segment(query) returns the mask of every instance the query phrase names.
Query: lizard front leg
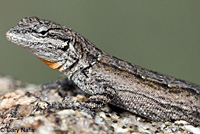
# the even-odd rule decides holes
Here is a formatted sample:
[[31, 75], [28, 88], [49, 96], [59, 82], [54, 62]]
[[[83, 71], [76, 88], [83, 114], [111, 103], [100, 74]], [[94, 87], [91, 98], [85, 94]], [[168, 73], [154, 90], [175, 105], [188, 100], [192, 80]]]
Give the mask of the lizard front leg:
[[82, 103], [82, 106], [90, 109], [94, 109], [92, 110], [102, 108], [104, 106], [112, 100], [115, 94], [115, 89], [107, 85], [104, 85], [103, 88], [104, 88], [103, 92], [100, 92], [93, 95], [89, 97], [86, 101]]
[[[68, 97], [64, 97], [66, 98], [64, 99], [62, 104], [60, 103], [55, 103], [51, 105], [51, 108], [60, 109], [70, 108], [76, 110], [84, 111], [85, 112], [93, 117], [96, 115], [95, 110], [99, 109], [106, 105], [107, 103], [111, 102], [114, 97], [115, 93], [116, 93], [114, 88], [111, 87], [107, 85], [103, 86], [104, 89], [103, 92], [100, 92], [93, 95], [89, 97], [86, 101], [81, 103], [78, 107], [74, 105], [74, 101], [71, 101]], [[57, 107], [58, 106], [60, 107]]]

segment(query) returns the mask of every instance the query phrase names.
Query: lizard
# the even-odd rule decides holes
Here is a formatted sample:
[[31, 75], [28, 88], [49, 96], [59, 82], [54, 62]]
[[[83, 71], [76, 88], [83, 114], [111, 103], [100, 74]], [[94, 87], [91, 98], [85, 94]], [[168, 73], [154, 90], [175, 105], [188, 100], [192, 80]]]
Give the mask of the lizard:
[[19, 21], [19, 24], [9, 29], [6, 34], [7, 39], [11, 42], [28, 50], [52, 69], [57, 69], [61, 72], [63, 72], [67, 79], [73, 81], [75, 85], [85, 92], [91, 95], [86, 101], [82, 103], [85, 107], [92, 109], [99, 109], [109, 103], [136, 114], [151, 120], [158, 121], [169, 121], [184, 120], [196, 125], [200, 125], [200, 86], [184, 80], [179, 79], [138, 66], [117, 58], [96, 47], [94, 44], [80, 34], [65, 26], [52, 21], [36, 18], [38, 17], [25, 17]]

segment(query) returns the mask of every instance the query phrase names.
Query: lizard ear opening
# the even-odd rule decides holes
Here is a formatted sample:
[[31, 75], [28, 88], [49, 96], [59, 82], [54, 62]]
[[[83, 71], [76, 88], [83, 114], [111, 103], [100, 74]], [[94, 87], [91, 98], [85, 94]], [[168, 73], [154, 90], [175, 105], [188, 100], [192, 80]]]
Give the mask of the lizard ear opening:
[[68, 44], [62, 48], [57, 48], [60, 49], [65, 52], [66, 51], [69, 49], [69, 44]]
[[48, 61], [43, 59], [39, 57], [36, 57], [39, 59], [44, 63], [50, 67], [50, 68], [55, 69], [60, 69], [61, 68], [61, 64], [60, 66], [57, 62]]

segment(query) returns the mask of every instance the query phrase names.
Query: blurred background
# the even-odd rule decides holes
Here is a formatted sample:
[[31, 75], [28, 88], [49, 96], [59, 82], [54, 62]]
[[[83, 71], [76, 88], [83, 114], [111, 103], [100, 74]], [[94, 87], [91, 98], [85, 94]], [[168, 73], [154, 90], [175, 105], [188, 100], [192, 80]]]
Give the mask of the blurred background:
[[9, 1], [0, 1], [0, 74], [11, 76], [22, 81], [38, 84], [44, 83], [48, 81], [56, 80], [62, 74], [57, 71], [51, 69], [26, 50], [11, 43], [6, 40], [5, 34], [8, 29], [16, 25], [21, 18], [29, 16], [36, 16], [43, 19], [52, 20], [75, 30], [88, 39], [101, 49], [117, 57], [152, 70], [160, 72], [196, 83], [200, 85], [200, 0], [194, 0], [190, 1], [186, 0], [170, 0], [164, 1], [156, 0], [152, 1], [146, 0], [127, 0], [123, 1], [119, 0], [102, 0], [97, 1], [85, 0], [51, 1], [45, 1], [9, 0]]

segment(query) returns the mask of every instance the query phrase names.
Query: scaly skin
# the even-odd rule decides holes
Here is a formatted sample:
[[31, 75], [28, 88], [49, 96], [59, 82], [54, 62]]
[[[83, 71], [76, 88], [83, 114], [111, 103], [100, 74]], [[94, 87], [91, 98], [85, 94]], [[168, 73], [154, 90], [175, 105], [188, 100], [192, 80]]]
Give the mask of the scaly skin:
[[50, 67], [54, 69], [57, 69], [65, 74], [69, 80], [71, 80], [82, 90], [91, 95], [92, 95], [83, 105], [89, 108], [101, 108], [105, 103], [110, 103], [134, 113], [153, 120], [164, 121], [185, 120], [193, 124], [198, 125], [200, 124], [200, 86], [189, 82], [152, 71], [119, 59], [110, 55], [99, 49], [82, 36], [71, 29], [51, 21], [41, 19], [34, 17], [28, 17], [21, 20], [18, 25], [10, 29], [7, 33], [8, 40], [27, 49]]

